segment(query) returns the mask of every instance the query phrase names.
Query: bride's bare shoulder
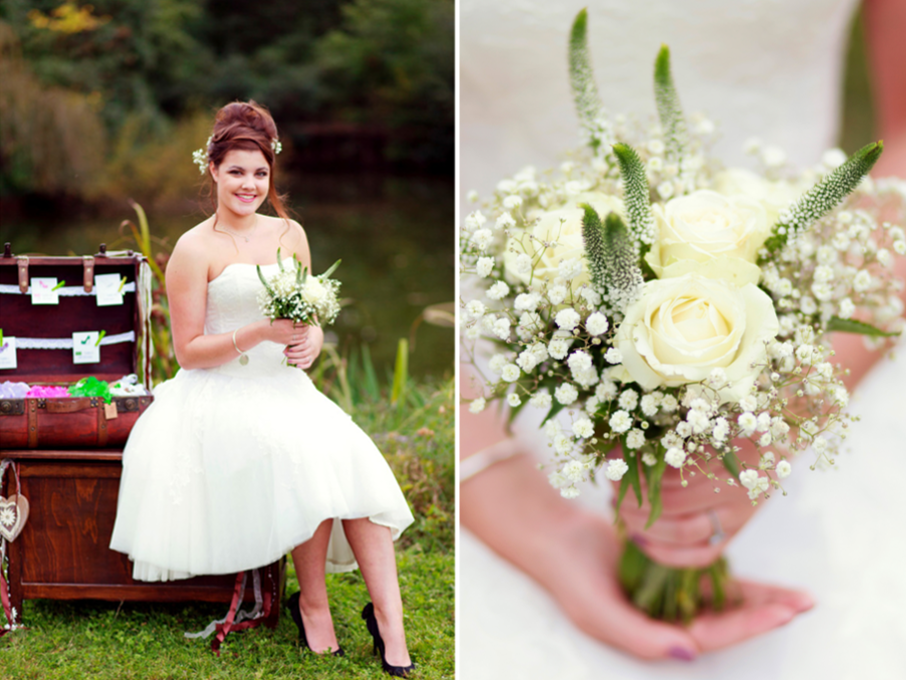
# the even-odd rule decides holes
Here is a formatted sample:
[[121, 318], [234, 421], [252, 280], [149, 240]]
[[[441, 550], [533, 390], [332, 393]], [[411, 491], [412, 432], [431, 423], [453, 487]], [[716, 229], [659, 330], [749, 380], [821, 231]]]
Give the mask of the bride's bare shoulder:
[[266, 216], [261, 216], [268, 229], [282, 239], [288, 245], [295, 245], [306, 238], [304, 229], [298, 221], [291, 219], [284, 219], [280, 217]]
[[213, 221], [213, 216], [199, 223], [182, 234], [175, 244], [171, 257], [171, 262], [186, 263], [190, 262], [204, 269], [208, 266], [211, 255], [214, 251], [211, 234]]

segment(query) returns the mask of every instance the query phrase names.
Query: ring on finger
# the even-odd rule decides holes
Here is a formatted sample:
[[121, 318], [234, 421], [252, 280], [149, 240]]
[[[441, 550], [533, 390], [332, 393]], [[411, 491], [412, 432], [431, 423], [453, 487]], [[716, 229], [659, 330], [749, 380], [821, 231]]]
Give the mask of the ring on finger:
[[708, 541], [710, 545], [716, 545], [724, 541], [726, 537], [716, 512], [712, 509], [708, 509], [707, 515], [711, 524], [712, 533]]

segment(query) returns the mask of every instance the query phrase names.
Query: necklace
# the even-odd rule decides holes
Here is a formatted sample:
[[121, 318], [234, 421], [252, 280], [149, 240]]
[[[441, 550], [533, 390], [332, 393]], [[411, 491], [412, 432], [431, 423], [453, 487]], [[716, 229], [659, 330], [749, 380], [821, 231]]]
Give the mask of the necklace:
[[253, 227], [247, 235], [243, 234], [239, 234], [229, 230], [223, 228], [221, 229], [222, 233], [225, 233], [234, 237], [243, 239], [246, 243], [250, 243], [250, 238], [256, 233], [259, 223], [258, 216], [256, 212], [255, 219], [255, 223]]

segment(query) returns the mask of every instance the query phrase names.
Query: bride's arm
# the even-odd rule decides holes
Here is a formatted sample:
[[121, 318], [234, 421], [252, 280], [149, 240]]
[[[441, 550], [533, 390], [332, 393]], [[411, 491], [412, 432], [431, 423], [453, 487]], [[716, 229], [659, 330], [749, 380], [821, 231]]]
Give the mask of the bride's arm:
[[179, 365], [185, 369], [208, 368], [219, 366], [239, 357], [236, 347], [244, 352], [265, 340], [286, 344], [292, 334], [292, 324], [283, 320], [271, 324], [266, 320], [245, 325], [233, 333], [205, 335], [204, 330], [208, 280], [207, 248], [199, 241], [197, 233], [187, 232], [178, 240], [168, 264], [166, 274], [166, 286], [169, 304], [174, 351]]
[[[295, 332], [301, 338], [296, 344], [287, 346], [284, 352], [288, 363], [298, 366], [303, 369], [308, 369], [319, 355], [323, 346], [324, 338], [323, 330], [318, 326], [301, 326]], [[289, 224], [289, 230], [288, 239], [294, 243], [293, 252], [302, 266], [307, 268], [309, 273], [313, 274], [309, 244], [304, 230], [298, 222], [291, 220]]]
[[900, 0], [866, 0], [863, 4], [866, 49], [870, 64], [878, 135], [885, 143], [884, 151], [873, 172], [876, 177], [891, 176], [906, 178], [906, 42], [903, 38], [906, 27], [906, 4]]

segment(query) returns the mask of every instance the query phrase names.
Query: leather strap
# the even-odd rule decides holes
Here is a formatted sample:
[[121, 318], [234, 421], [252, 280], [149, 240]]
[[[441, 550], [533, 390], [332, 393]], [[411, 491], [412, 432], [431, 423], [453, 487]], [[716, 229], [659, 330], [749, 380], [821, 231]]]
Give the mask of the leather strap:
[[28, 435], [28, 448], [33, 449], [37, 447], [37, 399], [26, 399]]
[[29, 260], [27, 256], [17, 256], [18, 274], [18, 282], [21, 294], [27, 293], [29, 286], [28, 268]]
[[105, 403], [103, 398], [98, 398], [96, 407], [97, 411], [98, 424], [97, 427], [97, 443], [98, 447], [102, 447], [106, 446], [108, 437], [106, 412], [104, 407]]
[[77, 398], [53, 399], [46, 400], [45, 409], [48, 413], [61, 414], [78, 412], [92, 407], [91, 397], [75, 397]]
[[83, 256], [83, 286], [86, 293], [91, 293], [93, 287], [94, 265], [94, 257], [90, 256]]

